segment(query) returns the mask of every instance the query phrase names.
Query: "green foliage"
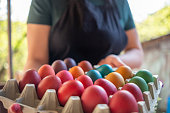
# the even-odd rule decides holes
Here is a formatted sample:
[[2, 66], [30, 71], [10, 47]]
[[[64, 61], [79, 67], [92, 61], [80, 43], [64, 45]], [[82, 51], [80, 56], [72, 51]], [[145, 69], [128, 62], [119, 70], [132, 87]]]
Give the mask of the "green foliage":
[[149, 40], [153, 38], [159, 37], [160, 36], [165, 35], [170, 33], [170, 6], [166, 6], [166, 7], [151, 15], [149, 15], [147, 19], [141, 23], [137, 24], [136, 25], [140, 38], [141, 41], [144, 41]]
[[[13, 69], [14, 75], [17, 71], [22, 70], [24, 65], [26, 60], [27, 49], [26, 36], [26, 25], [25, 23], [17, 22], [12, 22], [12, 41], [13, 59]], [[0, 43], [1, 41], [0, 46], [0, 81], [6, 81], [8, 76], [7, 77], [8, 61], [8, 42], [7, 25], [7, 21], [0, 21]]]

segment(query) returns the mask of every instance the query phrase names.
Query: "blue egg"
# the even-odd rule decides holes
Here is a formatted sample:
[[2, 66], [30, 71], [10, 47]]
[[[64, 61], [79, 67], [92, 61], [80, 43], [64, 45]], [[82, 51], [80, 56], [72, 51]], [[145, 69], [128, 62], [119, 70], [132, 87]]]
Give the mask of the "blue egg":
[[91, 70], [87, 72], [87, 75], [92, 79], [93, 83], [98, 79], [102, 78], [102, 76], [99, 71], [95, 70]]

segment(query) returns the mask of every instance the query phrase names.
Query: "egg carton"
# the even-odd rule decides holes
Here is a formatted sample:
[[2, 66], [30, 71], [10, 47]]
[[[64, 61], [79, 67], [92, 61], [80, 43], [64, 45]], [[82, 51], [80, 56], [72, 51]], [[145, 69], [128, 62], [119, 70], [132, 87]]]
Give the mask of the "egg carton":
[[[41, 100], [38, 99], [36, 91], [34, 84], [26, 84], [26, 85], [23, 91], [20, 94], [17, 81], [15, 79], [11, 79], [7, 81], [3, 88], [3, 89], [0, 90], [0, 101], [4, 104], [2, 105], [4, 106], [0, 105], [0, 112], [2, 108], [3, 108], [7, 110], [13, 103], [18, 103], [20, 104], [23, 111], [23, 113], [83, 113], [83, 109], [81, 103], [80, 97], [78, 96], [71, 96], [64, 107], [60, 106], [56, 95], [56, 91], [52, 89], [48, 89]], [[139, 101], [138, 103], [139, 113], [152, 113], [155, 111], [155, 107], [157, 104], [158, 94], [159, 96], [162, 86], [162, 82], [158, 80], [158, 75], [154, 75], [156, 79], [155, 80], [154, 82], [148, 83], [149, 91], [147, 91], [143, 92], [144, 101]], [[94, 113], [111, 113], [107, 104], [98, 104], [95, 108], [93, 112]], [[110, 100], [112, 96], [109, 96], [109, 100]]]

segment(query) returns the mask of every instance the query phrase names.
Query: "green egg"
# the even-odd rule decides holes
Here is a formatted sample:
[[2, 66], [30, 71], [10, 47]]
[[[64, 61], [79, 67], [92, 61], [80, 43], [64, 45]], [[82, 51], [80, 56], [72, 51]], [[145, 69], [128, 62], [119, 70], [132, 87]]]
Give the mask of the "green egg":
[[153, 82], [154, 81], [153, 76], [151, 72], [145, 69], [141, 70], [139, 70], [136, 74], [136, 76], [142, 77], [146, 82], [146, 83]]
[[99, 71], [95, 70], [91, 70], [87, 72], [87, 75], [92, 79], [93, 83], [98, 79], [102, 78], [102, 76]]
[[112, 66], [111, 66], [108, 64], [104, 64], [102, 65], [95, 70], [98, 70], [101, 74], [104, 79], [104, 76], [108, 75], [109, 73], [113, 72]]
[[138, 85], [139, 89], [140, 88], [142, 92], [147, 91], [148, 91], [148, 86], [146, 82], [142, 77], [136, 76], [132, 78], [129, 82], [130, 83], [136, 83], [134, 84]]

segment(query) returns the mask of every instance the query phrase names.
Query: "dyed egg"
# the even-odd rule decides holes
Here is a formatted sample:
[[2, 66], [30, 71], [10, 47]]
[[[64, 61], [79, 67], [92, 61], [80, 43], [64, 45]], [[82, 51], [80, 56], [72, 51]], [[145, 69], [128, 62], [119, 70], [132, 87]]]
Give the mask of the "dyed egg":
[[143, 95], [140, 89], [136, 84], [132, 83], [128, 83], [124, 85], [121, 90], [126, 90], [133, 94], [133, 95], [138, 103], [139, 100], [140, 101], [144, 101], [143, 96]]
[[139, 70], [136, 74], [136, 76], [142, 77], [146, 82], [146, 83], [153, 82], [154, 81], [153, 76], [151, 72], [145, 69], [141, 70]]
[[133, 74], [131, 68], [128, 66], [121, 66], [115, 71], [121, 74], [124, 79], [125, 80], [129, 78], [132, 78], [133, 76]]
[[93, 81], [92, 80], [89, 76], [85, 75], [82, 75], [80, 76], [75, 80], [77, 80], [79, 81], [83, 84], [84, 88], [85, 89], [90, 86], [93, 85]]
[[77, 96], [81, 97], [82, 94], [84, 90], [84, 86], [83, 85], [80, 81], [76, 80], [71, 80], [66, 82], [59, 88], [58, 93], [58, 98], [59, 102], [63, 107], [65, 105], [68, 100], [70, 96]]
[[101, 78], [102, 79], [97, 79], [94, 84], [94, 85], [98, 85], [102, 87], [106, 92], [108, 96], [109, 98], [109, 96], [114, 94], [117, 90], [116, 86], [112, 83], [109, 81], [105, 79]]
[[135, 98], [129, 91], [123, 90], [119, 90], [121, 91], [118, 91], [114, 94], [110, 100], [109, 105], [111, 113], [127, 113], [138, 112], [138, 106]]
[[55, 60], [52, 64], [53, 69], [54, 69], [56, 75], [59, 71], [63, 70], [67, 70], [67, 67], [65, 63], [63, 62], [65, 61], [59, 60]]
[[123, 86], [125, 83], [124, 79], [119, 73], [115, 72], [112, 72], [108, 74], [105, 78], [106, 79], [113, 83], [116, 87], [118, 90], [118, 88]]
[[48, 76], [41, 80], [41, 81], [38, 86], [37, 91], [38, 97], [41, 99], [45, 93], [47, 89], [55, 89], [56, 90], [56, 94], [59, 88], [60, 88], [62, 84], [60, 78], [54, 75], [50, 75], [52, 76]]
[[50, 75], [55, 75], [55, 71], [54, 70], [50, 65], [46, 64], [43, 65], [39, 68], [38, 73], [40, 75], [41, 79], [42, 79], [47, 76]]
[[65, 81], [73, 80], [73, 76], [72, 75], [69, 71], [65, 70], [61, 70], [63, 71], [59, 71], [56, 75], [57, 76], [61, 79], [62, 83], [67, 82]]
[[79, 66], [75, 66], [71, 68], [70, 68], [69, 72], [71, 73], [74, 79], [80, 77], [78, 76], [84, 75], [84, 73], [83, 69]]
[[101, 74], [104, 79], [104, 76], [109, 74], [109, 73], [113, 72], [112, 66], [111, 66], [108, 64], [104, 64], [100, 66], [95, 70], [98, 70]]
[[91, 70], [87, 72], [87, 75], [92, 79], [93, 83], [98, 79], [102, 78], [102, 76], [99, 71], [95, 70]]
[[26, 84], [34, 84], [36, 88], [37, 88], [37, 87], [41, 80], [40, 76], [37, 71], [33, 70], [34, 69], [30, 69], [26, 71], [23, 76], [22, 80], [19, 81], [19, 88], [21, 93], [24, 88]]
[[140, 88], [142, 92], [147, 91], [148, 91], [148, 86], [146, 82], [142, 77], [136, 76], [132, 78], [129, 82], [130, 83], [136, 83], [134, 84], [138, 85], [139, 89]]
[[65, 57], [64, 62], [66, 65], [68, 70], [73, 67], [76, 66], [76, 61], [72, 58], [66, 58]]
[[92, 113], [97, 104], [108, 104], [108, 97], [106, 91], [101, 87], [97, 85], [93, 85], [91, 86], [90, 86], [84, 90], [84, 91], [81, 98], [82, 105], [84, 112], [85, 113]]
[[89, 61], [85, 60], [81, 61], [78, 65], [79, 66], [84, 70], [82, 71], [87, 72], [93, 69], [92, 65]]

